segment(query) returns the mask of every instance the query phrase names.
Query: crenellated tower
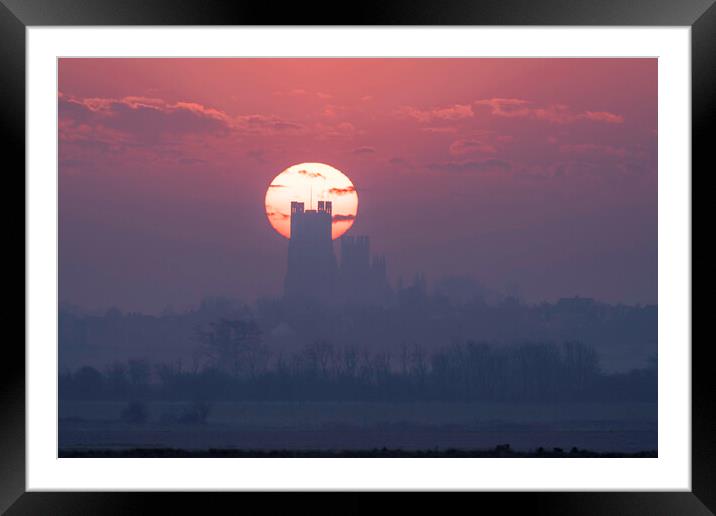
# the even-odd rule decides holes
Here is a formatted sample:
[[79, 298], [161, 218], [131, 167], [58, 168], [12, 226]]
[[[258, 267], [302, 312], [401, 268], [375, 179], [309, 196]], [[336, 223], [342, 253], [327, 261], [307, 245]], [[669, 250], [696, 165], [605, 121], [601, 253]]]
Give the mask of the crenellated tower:
[[293, 201], [290, 208], [290, 232], [287, 273], [284, 286], [284, 296], [290, 300], [308, 300], [325, 303], [333, 299], [336, 286], [337, 266], [332, 244], [332, 201], [318, 201], [317, 209], [304, 209], [304, 203]]

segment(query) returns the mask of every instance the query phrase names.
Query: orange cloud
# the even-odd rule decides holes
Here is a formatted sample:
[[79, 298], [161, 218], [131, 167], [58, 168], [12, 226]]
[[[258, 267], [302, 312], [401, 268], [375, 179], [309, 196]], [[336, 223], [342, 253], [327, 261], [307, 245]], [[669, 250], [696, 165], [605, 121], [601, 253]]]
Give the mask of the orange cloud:
[[306, 170], [301, 170], [297, 171], [299, 175], [303, 175], [307, 177], [314, 178], [325, 178], [325, 176], [319, 172], [313, 172]]
[[352, 214], [334, 214], [332, 220], [334, 223], [337, 222], [351, 221], [355, 220], [356, 216]]
[[442, 127], [425, 127], [421, 128], [421, 132], [422, 131], [430, 133], [453, 133], [457, 132], [458, 129], [456, 127], [444, 126]]
[[514, 98], [492, 98], [480, 100], [473, 102], [477, 105], [485, 105], [491, 107], [491, 114], [498, 116], [511, 117], [528, 116], [530, 112], [529, 108], [525, 107], [530, 103], [527, 100]]
[[329, 194], [340, 195], [346, 195], [352, 193], [356, 191], [355, 187], [352, 185], [345, 188], [332, 188], [329, 190]]
[[567, 106], [563, 105], [552, 105], [545, 108], [538, 108], [531, 110], [531, 114], [536, 118], [548, 121], [552, 123], [561, 124], [565, 124], [573, 122], [579, 117], [571, 112], [569, 110]]
[[397, 110], [396, 113], [401, 116], [406, 116], [414, 119], [422, 123], [429, 122], [435, 120], [456, 120], [473, 117], [474, 115], [471, 104], [454, 104], [454, 105], [426, 110], [421, 110], [417, 108], [409, 106], [405, 106]]
[[290, 215], [285, 213], [274, 211], [268, 211], [267, 210], [266, 215], [271, 218], [277, 218], [283, 220], [288, 220], [290, 219]]
[[337, 115], [339, 111], [343, 111], [343, 109], [338, 106], [330, 104], [325, 106], [324, 107], [322, 112], [323, 116], [331, 118], [337, 116]]
[[582, 116], [587, 119], [595, 121], [600, 121], [610, 123], [614, 123], [618, 124], [623, 123], [625, 117], [613, 113], [601, 111], [599, 112], [586, 111]]

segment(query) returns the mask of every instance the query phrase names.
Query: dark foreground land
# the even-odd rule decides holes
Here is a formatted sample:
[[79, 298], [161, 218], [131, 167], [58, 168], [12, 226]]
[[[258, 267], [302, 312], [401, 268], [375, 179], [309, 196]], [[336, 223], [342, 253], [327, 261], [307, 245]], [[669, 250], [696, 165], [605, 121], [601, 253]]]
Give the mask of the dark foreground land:
[[479, 450], [444, 449], [412, 450], [393, 449], [349, 450], [258, 450], [224, 449], [188, 450], [168, 448], [141, 448], [116, 450], [104, 449], [85, 450], [79, 449], [59, 449], [59, 458], [280, 458], [284, 457], [305, 458], [366, 458], [370, 457], [381, 458], [438, 458], [442, 457], [463, 458], [629, 458], [657, 458], [657, 450], [649, 450], [632, 453], [602, 453], [574, 448], [568, 451], [557, 448], [549, 450], [541, 448], [523, 452], [514, 450], [508, 444], [497, 446], [493, 449]]
[[143, 404], [142, 420], [126, 418], [129, 406], [124, 402], [61, 402], [58, 434], [61, 456], [202, 456], [361, 457], [365, 456], [434, 457], [552, 456], [633, 456], [659, 448], [656, 403], [575, 403], [537, 404], [424, 402], [420, 403], [238, 402], [213, 403], [203, 419], [194, 417], [193, 403], [149, 402]]

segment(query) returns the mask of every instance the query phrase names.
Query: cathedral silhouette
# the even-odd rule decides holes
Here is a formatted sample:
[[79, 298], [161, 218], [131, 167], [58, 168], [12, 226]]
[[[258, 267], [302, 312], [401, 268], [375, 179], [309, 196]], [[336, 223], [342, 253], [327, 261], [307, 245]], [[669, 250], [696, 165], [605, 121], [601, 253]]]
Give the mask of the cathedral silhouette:
[[318, 201], [316, 209], [305, 209], [304, 203], [293, 201], [290, 210], [290, 236], [288, 250], [288, 264], [284, 287], [284, 296], [286, 300], [298, 302], [306, 301], [324, 304], [335, 303], [352, 305], [375, 304], [387, 304], [393, 295], [387, 279], [386, 262], [384, 256], [376, 256], [371, 258], [369, 236], [342, 236], [340, 246], [340, 265], [338, 265], [334, 252], [332, 236], [332, 224], [333, 218], [331, 201]]

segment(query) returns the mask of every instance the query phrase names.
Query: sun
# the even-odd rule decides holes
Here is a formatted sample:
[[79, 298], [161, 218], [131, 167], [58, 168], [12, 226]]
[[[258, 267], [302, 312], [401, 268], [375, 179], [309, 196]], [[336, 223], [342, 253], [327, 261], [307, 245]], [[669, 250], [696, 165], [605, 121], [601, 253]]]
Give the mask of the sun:
[[332, 229], [332, 236], [334, 240], [343, 235], [354, 223], [358, 209], [358, 196], [355, 187], [349, 178], [338, 169], [323, 163], [301, 163], [289, 167], [276, 176], [268, 187], [265, 198], [265, 213], [272, 227], [282, 236], [290, 239], [290, 202], [295, 201], [303, 202], [306, 210], [316, 209], [318, 201], [331, 201], [333, 214]]

